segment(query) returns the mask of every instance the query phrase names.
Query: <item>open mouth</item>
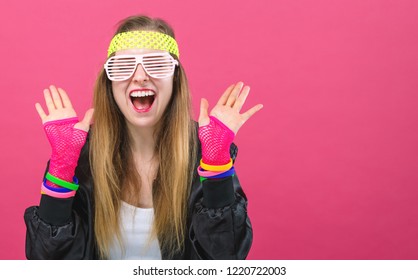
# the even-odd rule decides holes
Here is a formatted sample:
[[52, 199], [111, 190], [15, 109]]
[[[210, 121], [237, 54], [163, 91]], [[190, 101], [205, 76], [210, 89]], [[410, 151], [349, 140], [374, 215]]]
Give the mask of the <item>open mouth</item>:
[[150, 90], [145, 90], [147, 91], [135, 91], [131, 92], [130, 97], [132, 103], [136, 111], [141, 112], [146, 112], [150, 110], [152, 106], [155, 99], [155, 94], [154, 92]]

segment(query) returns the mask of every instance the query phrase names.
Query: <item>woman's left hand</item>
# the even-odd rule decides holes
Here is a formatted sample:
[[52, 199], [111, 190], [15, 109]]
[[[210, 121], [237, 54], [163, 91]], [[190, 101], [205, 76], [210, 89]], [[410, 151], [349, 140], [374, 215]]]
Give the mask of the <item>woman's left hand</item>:
[[243, 124], [252, 116], [261, 109], [263, 108], [263, 104], [258, 104], [241, 114], [240, 112], [250, 91], [250, 87], [245, 85], [241, 82], [229, 86], [220, 98], [214, 108], [210, 111], [210, 115], [208, 113], [209, 104], [205, 98], [202, 98], [201, 102], [199, 120], [199, 127], [208, 125], [210, 121], [209, 116], [213, 116], [215, 117], [230, 129], [236, 134]]

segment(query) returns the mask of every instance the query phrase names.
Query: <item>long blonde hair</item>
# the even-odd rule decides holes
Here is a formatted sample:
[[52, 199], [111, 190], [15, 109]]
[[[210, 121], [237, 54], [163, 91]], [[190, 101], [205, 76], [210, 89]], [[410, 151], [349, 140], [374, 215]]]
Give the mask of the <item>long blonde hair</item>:
[[[159, 166], [156, 180], [153, 185], [153, 204], [155, 216], [153, 227], [153, 236], [158, 237], [161, 250], [170, 256], [183, 251], [186, 235], [187, 203], [193, 176], [196, 159], [196, 149], [197, 145], [196, 126], [192, 118], [192, 112], [191, 99], [187, 79], [180, 62], [173, 77], [173, 94], [164, 114], [158, 125], [155, 133], [156, 141], [155, 153], [158, 157]], [[111, 83], [102, 69], [97, 79], [94, 94], [94, 123], [91, 134], [90, 158], [94, 184], [95, 215], [94, 220], [95, 237], [100, 258], [107, 258], [112, 240], [116, 237], [121, 245], [121, 234], [119, 226], [119, 214], [123, 186], [138, 186], [140, 177], [134, 165], [130, 142], [125, 119], [113, 98]], [[115, 34], [131, 30], [151, 30], [161, 32], [174, 37], [174, 33], [172, 29], [165, 21], [144, 16], [134, 16], [126, 19], [121, 22]]]

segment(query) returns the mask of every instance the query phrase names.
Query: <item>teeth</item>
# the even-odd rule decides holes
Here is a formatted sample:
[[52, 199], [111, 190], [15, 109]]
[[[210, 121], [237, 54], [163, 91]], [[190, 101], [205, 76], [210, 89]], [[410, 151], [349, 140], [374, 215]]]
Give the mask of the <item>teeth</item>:
[[131, 97], [140, 97], [151, 96], [155, 95], [155, 93], [151, 91], [135, 91], [130, 94]]

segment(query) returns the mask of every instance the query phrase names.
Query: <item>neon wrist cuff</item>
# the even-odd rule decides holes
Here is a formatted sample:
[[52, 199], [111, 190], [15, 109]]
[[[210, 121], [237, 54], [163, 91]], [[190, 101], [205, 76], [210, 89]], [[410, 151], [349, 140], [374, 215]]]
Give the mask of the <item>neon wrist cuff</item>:
[[202, 159], [200, 161], [200, 165], [202, 168], [203, 169], [209, 171], [225, 171], [231, 169], [232, 165], [233, 167], [233, 162], [231, 157], [229, 162], [230, 163], [228, 163], [224, 165], [209, 165], [204, 163]]
[[57, 198], [69, 198], [75, 196], [76, 192], [77, 191], [72, 191], [64, 193], [59, 192], [55, 192], [48, 189], [43, 185], [41, 187], [41, 194], [46, 195]]
[[63, 193], [71, 192], [72, 191], [71, 189], [63, 188], [64, 187], [59, 188], [51, 186], [47, 184], [47, 179], [45, 178], [44, 177], [43, 186], [46, 188], [54, 192], [58, 192]]
[[46, 179], [51, 182], [54, 183], [59, 186], [72, 190], [76, 191], [79, 187], [78, 183], [78, 179], [75, 176], [73, 177], [74, 183], [71, 183], [63, 180], [59, 178], [54, 176], [48, 172], [47, 173], [45, 176]]

